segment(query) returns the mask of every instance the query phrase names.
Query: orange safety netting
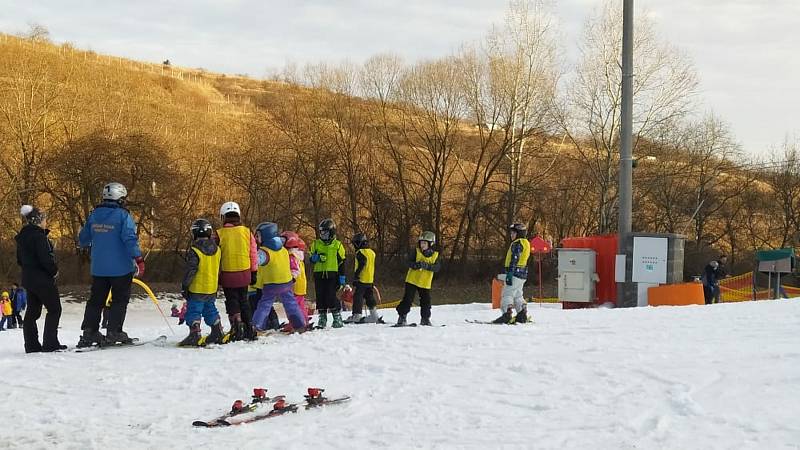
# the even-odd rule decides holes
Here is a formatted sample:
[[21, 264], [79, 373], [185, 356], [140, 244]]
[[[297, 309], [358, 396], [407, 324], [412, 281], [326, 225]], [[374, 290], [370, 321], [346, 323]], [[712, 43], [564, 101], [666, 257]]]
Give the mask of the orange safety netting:
[[[738, 276], [726, 278], [720, 281], [721, 298], [723, 302], [737, 302], [755, 300], [763, 300], [770, 299], [772, 296], [768, 288], [754, 288], [753, 277], [753, 273], [749, 272]], [[783, 289], [789, 297], [796, 297], [800, 296], [800, 288], [782, 285]]]

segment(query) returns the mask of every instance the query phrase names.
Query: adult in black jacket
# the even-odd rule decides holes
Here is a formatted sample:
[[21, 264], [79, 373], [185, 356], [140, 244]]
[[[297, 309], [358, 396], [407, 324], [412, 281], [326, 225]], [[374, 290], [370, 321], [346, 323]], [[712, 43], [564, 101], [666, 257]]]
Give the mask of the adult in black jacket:
[[[57, 334], [62, 309], [58, 290], [55, 281], [58, 271], [53, 246], [48, 237], [47, 223], [45, 214], [37, 208], [26, 205], [20, 209], [26, 223], [15, 238], [17, 245], [17, 261], [22, 269], [22, 284], [28, 294], [28, 307], [23, 322], [23, 330], [26, 353], [39, 352], [43, 351], [48, 352], [66, 349], [66, 346], [60, 344]], [[37, 324], [43, 305], [47, 310], [42, 342], [40, 345]]]

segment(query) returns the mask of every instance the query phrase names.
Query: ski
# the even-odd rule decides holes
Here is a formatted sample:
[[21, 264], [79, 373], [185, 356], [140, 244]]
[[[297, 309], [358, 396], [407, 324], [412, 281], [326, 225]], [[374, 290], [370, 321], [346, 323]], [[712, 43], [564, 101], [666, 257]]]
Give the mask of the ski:
[[349, 401], [352, 397], [346, 396], [331, 399], [323, 396], [324, 389], [310, 387], [306, 390], [308, 392], [305, 396], [306, 404], [304, 405], [306, 410], [326, 405], [342, 403]]
[[266, 395], [266, 389], [260, 388], [254, 388], [250, 403], [244, 404], [242, 400], [236, 400], [233, 404], [230, 411], [213, 419], [207, 421], [197, 420], [192, 423], [193, 426], [200, 427], [210, 427], [225, 426], [225, 421], [230, 418], [243, 414], [255, 411], [261, 404], [271, 401], [283, 400], [285, 396], [281, 395], [271, 398]]
[[408, 327], [415, 327], [418, 325], [415, 323], [407, 323], [405, 324], [394, 324], [389, 327], [395, 328]]
[[279, 416], [288, 413], [296, 413], [298, 410], [298, 404], [287, 404], [285, 399], [281, 398], [273, 404], [273, 409], [266, 413], [249, 416], [240, 420], [232, 421], [226, 419], [219, 421], [217, 426], [229, 426], [246, 424]]
[[367, 321], [367, 317], [365, 316], [355, 322], [351, 322], [348, 324], [385, 324], [387, 323], [383, 320], [383, 316], [378, 317], [378, 319], [374, 322], [369, 322]]
[[95, 345], [84, 347], [76, 348], [72, 351], [75, 353], [81, 353], [118, 348], [135, 347], [145, 345], [165, 346], [167, 339], [167, 335], [161, 335], [154, 339], [142, 341], [137, 338], [133, 338], [133, 342], [129, 343], [118, 343], [101, 346]]
[[474, 324], [497, 325], [520, 325], [531, 324], [534, 322], [531, 320], [521, 323], [516, 322], [510, 323], [496, 323], [492, 321], [483, 321], [471, 319], [465, 319], [465, 322]]

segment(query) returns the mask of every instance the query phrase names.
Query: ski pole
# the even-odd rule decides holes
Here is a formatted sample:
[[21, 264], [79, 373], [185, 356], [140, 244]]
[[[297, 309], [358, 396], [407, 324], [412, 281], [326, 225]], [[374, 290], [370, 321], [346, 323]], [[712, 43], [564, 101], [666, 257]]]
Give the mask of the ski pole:
[[155, 305], [165, 322], [174, 336], [176, 334], [170, 323], [159, 304], [154, 294], [150, 288], [142, 281], [136, 278], [133, 278], [133, 282], [143, 288], [152, 301]]

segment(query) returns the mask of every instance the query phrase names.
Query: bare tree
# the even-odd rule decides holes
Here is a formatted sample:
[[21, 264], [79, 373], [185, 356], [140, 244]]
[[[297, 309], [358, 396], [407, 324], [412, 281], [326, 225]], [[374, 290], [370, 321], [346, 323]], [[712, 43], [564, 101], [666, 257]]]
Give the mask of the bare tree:
[[[567, 86], [565, 108], [560, 108], [559, 114], [562, 128], [572, 145], [579, 162], [585, 165], [594, 182], [597, 205], [597, 231], [606, 233], [613, 228], [617, 198], [616, 181], [618, 163], [617, 148], [619, 144], [621, 97], [621, 3], [605, 1], [595, 17], [587, 22], [581, 47], [581, 58], [573, 78]], [[634, 154], [640, 139], [648, 137], [663, 124], [685, 116], [690, 110], [697, 82], [693, 65], [678, 51], [658, 38], [652, 22], [643, 14], [636, 18], [634, 49], [634, 65], [635, 69], [633, 90]]]

